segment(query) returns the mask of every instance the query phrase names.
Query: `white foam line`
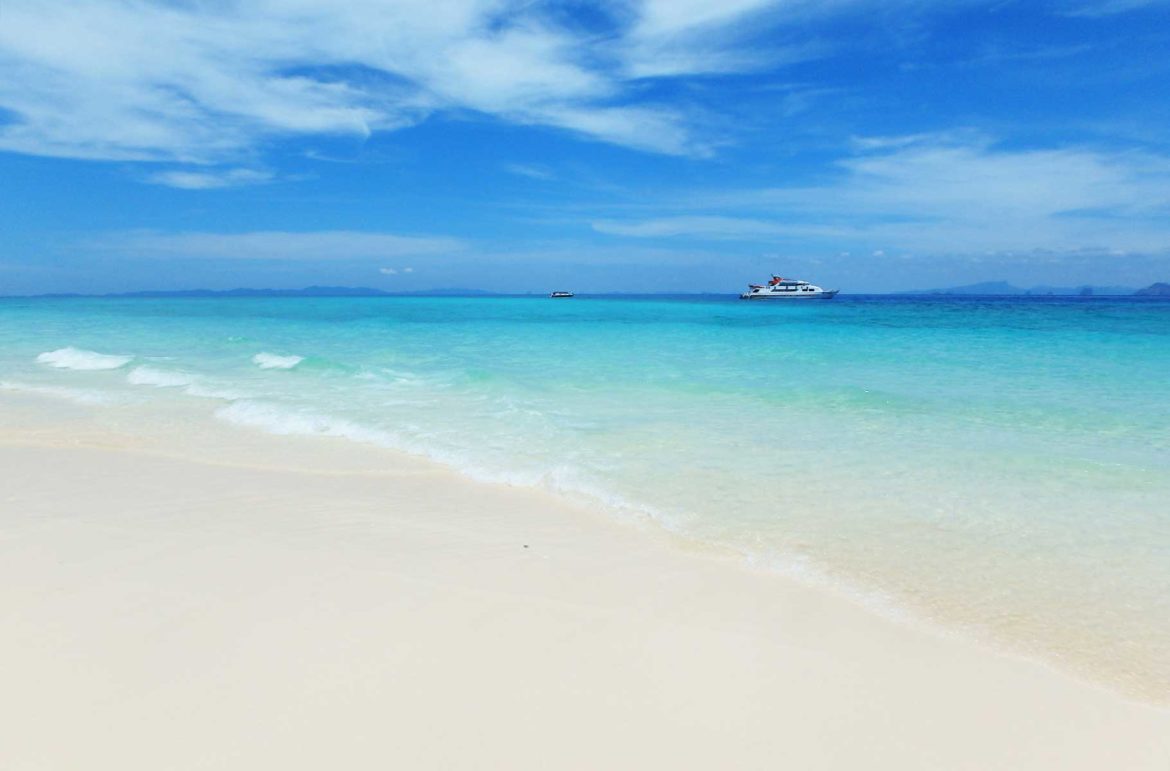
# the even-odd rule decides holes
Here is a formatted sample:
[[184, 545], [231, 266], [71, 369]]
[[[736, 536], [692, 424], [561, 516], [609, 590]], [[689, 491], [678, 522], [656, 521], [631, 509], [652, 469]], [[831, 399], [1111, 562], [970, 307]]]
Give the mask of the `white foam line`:
[[252, 362], [262, 369], [291, 369], [295, 367], [303, 361], [305, 357], [294, 355], [283, 356], [266, 352], [261, 352], [252, 357]]
[[162, 388], [169, 387], [181, 387], [191, 385], [194, 381], [194, 376], [184, 372], [160, 369], [147, 366], [139, 366], [129, 371], [127, 375], [127, 382], [133, 385], [144, 385]]
[[42, 353], [36, 357], [36, 362], [57, 368], [86, 371], [94, 371], [118, 369], [131, 361], [134, 356], [105, 354], [72, 347], [67, 347]]

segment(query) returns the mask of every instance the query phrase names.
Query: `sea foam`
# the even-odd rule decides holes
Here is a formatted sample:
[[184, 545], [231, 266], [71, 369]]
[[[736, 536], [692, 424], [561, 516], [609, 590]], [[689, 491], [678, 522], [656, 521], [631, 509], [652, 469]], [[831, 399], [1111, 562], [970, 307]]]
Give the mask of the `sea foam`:
[[36, 362], [61, 369], [82, 370], [93, 371], [118, 369], [131, 361], [134, 356], [105, 354], [87, 350], [70, 347], [66, 347], [42, 353], [36, 357]]
[[181, 388], [183, 392], [190, 396], [230, 401], [246, 398], [247, 394], [241, 391], [216, 386], [191, 373], [177, 370], [170, 370], [147, 366], [139, 366], [127, 372], [127, 382], [132, 385], [152, 386], [158, 388]]
[[127, 374], [127, 382], [133, 385], [142, 385], [158, 387], [180, 387], [187, 386], [194, 382], [194, 376], [184, 372], [159, 369], [154, 367], [140, 366], [130, 370]]
[[653, 521], [669, 530], [681, 532], [681, 528], [663, 511], [629, 499], [606, 488], [604, 484], [571, 464], [526, 463], [516, 466], [507, 466], [477, 458], [470, 452], [325, 413], [293, 408], [273, 402], [244, 398], [216, 410], [216, 417], [230, 424], [256, 429], [275, 435], [317, 436], [336, 437], [359, 443], [403, 452], [453, 468], [469, 479], [486, 483], [540, 489], [572, 498], [581, 503], [599, 505], [627, 521]]
[[397, 446], [396, 438], [387, 432], [365, 426], [346, 420], [309, 412], [302, 412], [268, 403], [249, 400], [240, 400], [218, 410], [215, 414], [220, 419], [233, 424], [255, 428], [277, 435], [308, 435], [340, 437], [363, 443], [389, 447]]
[[211, 386], [198, 382], [194, 382], [183, 388], [184, 393], [196, 397], [217, 399], [229, 401], [247, 398], [248, 394], [244, 392], [240, 391]]
[[262, 369], [291, 369], [295, 367], [303, 361], [304, 357], [293, 355], [283, 356], [265, 352], [261, 352], [252, 357], [252, 362]]

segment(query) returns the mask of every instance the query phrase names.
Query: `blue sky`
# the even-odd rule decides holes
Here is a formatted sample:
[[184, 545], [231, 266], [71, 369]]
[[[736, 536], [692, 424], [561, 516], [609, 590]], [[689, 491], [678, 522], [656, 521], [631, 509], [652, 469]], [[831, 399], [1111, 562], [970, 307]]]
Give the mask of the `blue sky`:
[[409, 290], [455, 286], [503, 291], [733, 291], [774, 271], [853, 291], [890, 291], [1005, 279], [1021, 285], [1142, 285], [1170, 277], [1170, 2], [1163, 0], [884, 0], [604, 0], [580, 3], [527, 0], [257, 0], [83, 1], [6, 0], [0, 7], [0, 294], [208, 287], [343, 285]]

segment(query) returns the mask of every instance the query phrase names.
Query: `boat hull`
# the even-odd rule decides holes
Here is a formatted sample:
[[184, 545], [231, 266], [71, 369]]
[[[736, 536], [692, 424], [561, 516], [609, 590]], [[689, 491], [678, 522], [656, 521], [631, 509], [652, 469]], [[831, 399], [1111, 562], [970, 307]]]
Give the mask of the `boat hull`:
[[753, 301], [762, 300], [791, 301], [826, 300], [832, 299], [838, 294], [839, 290], [831, 290], [822, 292], [810, 293], [801, 293], [797, 292], [785, 293], [765, 293], [755, 294], [745, 293], [740, 295], [740, 299]]

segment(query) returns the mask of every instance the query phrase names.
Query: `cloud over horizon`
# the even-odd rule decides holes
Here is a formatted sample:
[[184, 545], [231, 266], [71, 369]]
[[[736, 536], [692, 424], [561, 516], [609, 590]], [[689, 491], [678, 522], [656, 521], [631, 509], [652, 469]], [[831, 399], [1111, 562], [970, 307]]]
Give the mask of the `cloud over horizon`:
[[144, 178], [148, 183], [189, 190], [204, 190], [270, 183], [276, 179], [276, 175], [270, 171], [242, 168], [195, 171], [189, 170], [176, 170], [157, 172], [148, 175]]
[[260, 231], [236, 233], [132, 231], [107, 235], [84, 242], [81, 247], [96, 252], [109, 252], [138, 257], [177, 257], [203, 259], [308, 261], [375, 260], [391, 257], [439, 255], [459, 252], [467, 246], [462, 240], [443, 236], [412, 236], [389, 233], [352, 231]]
[[817, 186], [776, 187], [744, 190], [709, 190], [663, 198], [658, 216], [644, 219], [595, 219], [591, 224], [594, 231], [617, 236], [644, 238], [694, 237], [721, 240], [773, 238], [828, 242], [848, 247], [883, 248], [951, 253], [1045, 250], [1055, 252], [1105, 251], [1170, 252], [1170, 156], [1143, 152], [1106, 152], [1080, 147], [1052, 149], [1005, 149], [983, 136], [956, 134], [864, 138], [855, 142], [856, 153], [837, 161], [835, 178]]

